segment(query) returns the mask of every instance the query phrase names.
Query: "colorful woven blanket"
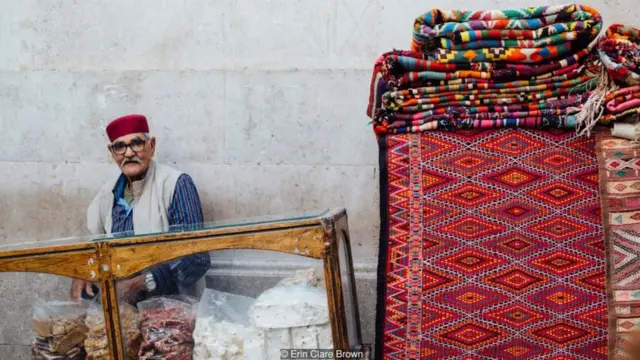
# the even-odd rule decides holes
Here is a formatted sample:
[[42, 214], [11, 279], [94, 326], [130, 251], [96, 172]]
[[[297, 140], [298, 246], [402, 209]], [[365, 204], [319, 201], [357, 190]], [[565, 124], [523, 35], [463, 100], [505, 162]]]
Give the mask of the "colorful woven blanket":
[[448, 130], [482, 128], [571, 128], [575, 127], [575, 115], [579, 110], [581, 105], [589, 94], [586, 93], [561, 100], [551, 99], [543, 102], [531, 103], [525, 102], [506, 105], [472, 106], [453, 106], [441, 107], [430, 110], [413, 113], [392, 113], [380, 116], [381, 120], [377, 129], [380, 133], [409, 133], [440, 129]]
[[603, 115], [600, 119], [600, 123], [609, 124], [615, 121], [628, 121], [637, 123], [640, 110], [640, 30], [629, 26], [614, 24], [608, 28], [598, 47], [598, 51], [603, 65], [611, 81], [608, 82], [604, 99]]
[[595, 39], [602, 26], [602, 19], [598, 11], [588, 6], [571, 4], [567, 5], [543, 6], [520, 9], [483, 11], [449, 11], [434, 9], [423, 14], [414, 21], [412, 50], [425, 53], [430, 59], [445, 63], [498, 62], [525, 63], [540, 63], [573, 53], [585, 47]]
[[605, 110], [601, 120], [601, 122], [607, 124], [619, 120], [631, 120], [637, 123], [638, 116], [640, 113], [640, 86], [632, 86], [608, 92], [605, 97]]
[[377, 59], [374, 65], [374, 75], [379, 75], [389, 87], [406, 87], [417, 81], [459, 81], [463, 79], [477, 79], [496, 82], [518, 80], [516, 79], [528, 80], [560, 75], [576, 71], [589, 56], [595, 44], [594, 43], [576, 52], [561, 59], [538, 64], [490, 63], [486, 62], [462, 64], [448, 64], [426, 59], [425, 55], [417, 52], [402, 50], [396, 50], [385, 53]]
[[601, 60], [609, 75], [612, 79], [622, 86], [635, 85], [640, 85], [640, 30], [632, 27], [618, 24], [614, 24], [609, 27], [598, 46], [598, 50]]
[[575, 116], [581, 109], [591, 88], [595, 88], [599, 69], [596, 58], [587, 47], [561, 60], [537, 65], [498, 63], [461, 64], [444, 64], [424, 59], [424, 55], [409, 51], [395, 51], [384, 54], [375, 64], [370, 91], [370, 100], [367, 113], [373, 120], [376, 134], [416, 132], [439, 129], [514, 127], [552, 128], [561, 127], [574, 128], [576, 121]]
[[640, 110], [640, 30], [629, 26], [615, 24], [610, 26], [600, 40], [597, 50], [603, 69], [603, 75], [592, 95], [577, 118], [577, 126], [584, 128], [583, 132], [588, 134], [596, 124], [608, 124], [621, 121], [628, 121], [637, 123]]

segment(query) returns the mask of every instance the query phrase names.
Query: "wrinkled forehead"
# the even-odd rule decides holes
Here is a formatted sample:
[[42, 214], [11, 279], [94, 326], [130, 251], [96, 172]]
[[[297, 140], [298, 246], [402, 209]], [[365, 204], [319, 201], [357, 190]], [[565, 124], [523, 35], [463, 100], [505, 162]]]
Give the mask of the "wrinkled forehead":
[[113, 143], [119, 142], [128, 143], [132, 140], [132, 139], [137, 138], [144, 140], [145, 138], [145, 133], [131, 133], [133, 134], [128, 134], [120, 137], [114, 140]]

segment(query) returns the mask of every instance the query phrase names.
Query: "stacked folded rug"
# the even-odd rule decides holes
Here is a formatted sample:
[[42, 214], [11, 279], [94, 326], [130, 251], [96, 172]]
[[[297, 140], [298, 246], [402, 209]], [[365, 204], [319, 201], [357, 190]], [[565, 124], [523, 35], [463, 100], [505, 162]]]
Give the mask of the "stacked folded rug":
[[592, 50], [602, 25], [601, 15], [592, 7], [577, 5], [563, 5], [499, 11], [452, 11], [432, 10], [415, 19], [412, 49], [391, 51], [382, 55], [375, 64], [367, 113], [373, 120], [375, 133], [408, 133], [439, 129], [450, 130], [459, 129], [516, 127], [537, 128], [571, 128], [576, 126], [575, 115], [581, 110], [592, 89], [596, 87], [600, 73], [597, 58]]
[[614, 134], [620, 135], [625, 138], [637, 140], [640, 135], [636, 130], [640, 111], [640, 30], [630, 26], [615, 24], [607, 29], [598, 46], [598, 52], [602, 63], [610, 80], [603, 83], [605, 89], [603, 103], [600, 113], [592, 115], [592, 119], [599, 119], [600, 124], [614, 124]]

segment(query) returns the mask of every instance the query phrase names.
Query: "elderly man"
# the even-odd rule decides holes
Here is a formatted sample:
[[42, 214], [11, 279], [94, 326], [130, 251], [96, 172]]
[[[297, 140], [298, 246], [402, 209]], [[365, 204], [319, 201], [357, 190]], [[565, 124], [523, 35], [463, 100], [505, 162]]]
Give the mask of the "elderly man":
[[[147, 120], [143, 115], [128, 115], [114, 120], [107, 126], [106, 131], [110, 142], [108, 149], [122, 173], [117, 179], [108, 181], [94, 199], [87, 211], [88, 228], [92, 234], [115, 234], [119, 236], [150, 233], [167, 232], [171, 226], [180, 225], [199, 224], [203, 222], [201, 205], [197, 189], [189, 176], [167, 166], [159, 164], [153, 160], [157, 140], [149, 135], [149, 128]], [[157, 266], [132, 278], [118, 283], [118, 296], [122, 299], [134, 303], [150, 296], [182, 293], [192, 291], [196, 283], [200, 281], [210, 266], [209, 254], [205, 253], [182, 258], [173, 262]], [[74, 280], [71, 291], [72, 299], [94, 297], [97, 289], [93, 284], [78, 280]]]

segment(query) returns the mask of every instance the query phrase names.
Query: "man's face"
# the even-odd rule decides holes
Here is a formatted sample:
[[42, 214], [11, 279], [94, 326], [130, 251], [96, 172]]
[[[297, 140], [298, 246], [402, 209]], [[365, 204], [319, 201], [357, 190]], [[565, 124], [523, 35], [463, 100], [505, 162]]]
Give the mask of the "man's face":
[[114, 160], [124, 174], [130, 178], [134, 178], [144, 174], [152, 159], [155, 151], [155, 137], [147, 139], [144, 133], [137, 133], [123, 136], [114, 140], [108, 147]]

